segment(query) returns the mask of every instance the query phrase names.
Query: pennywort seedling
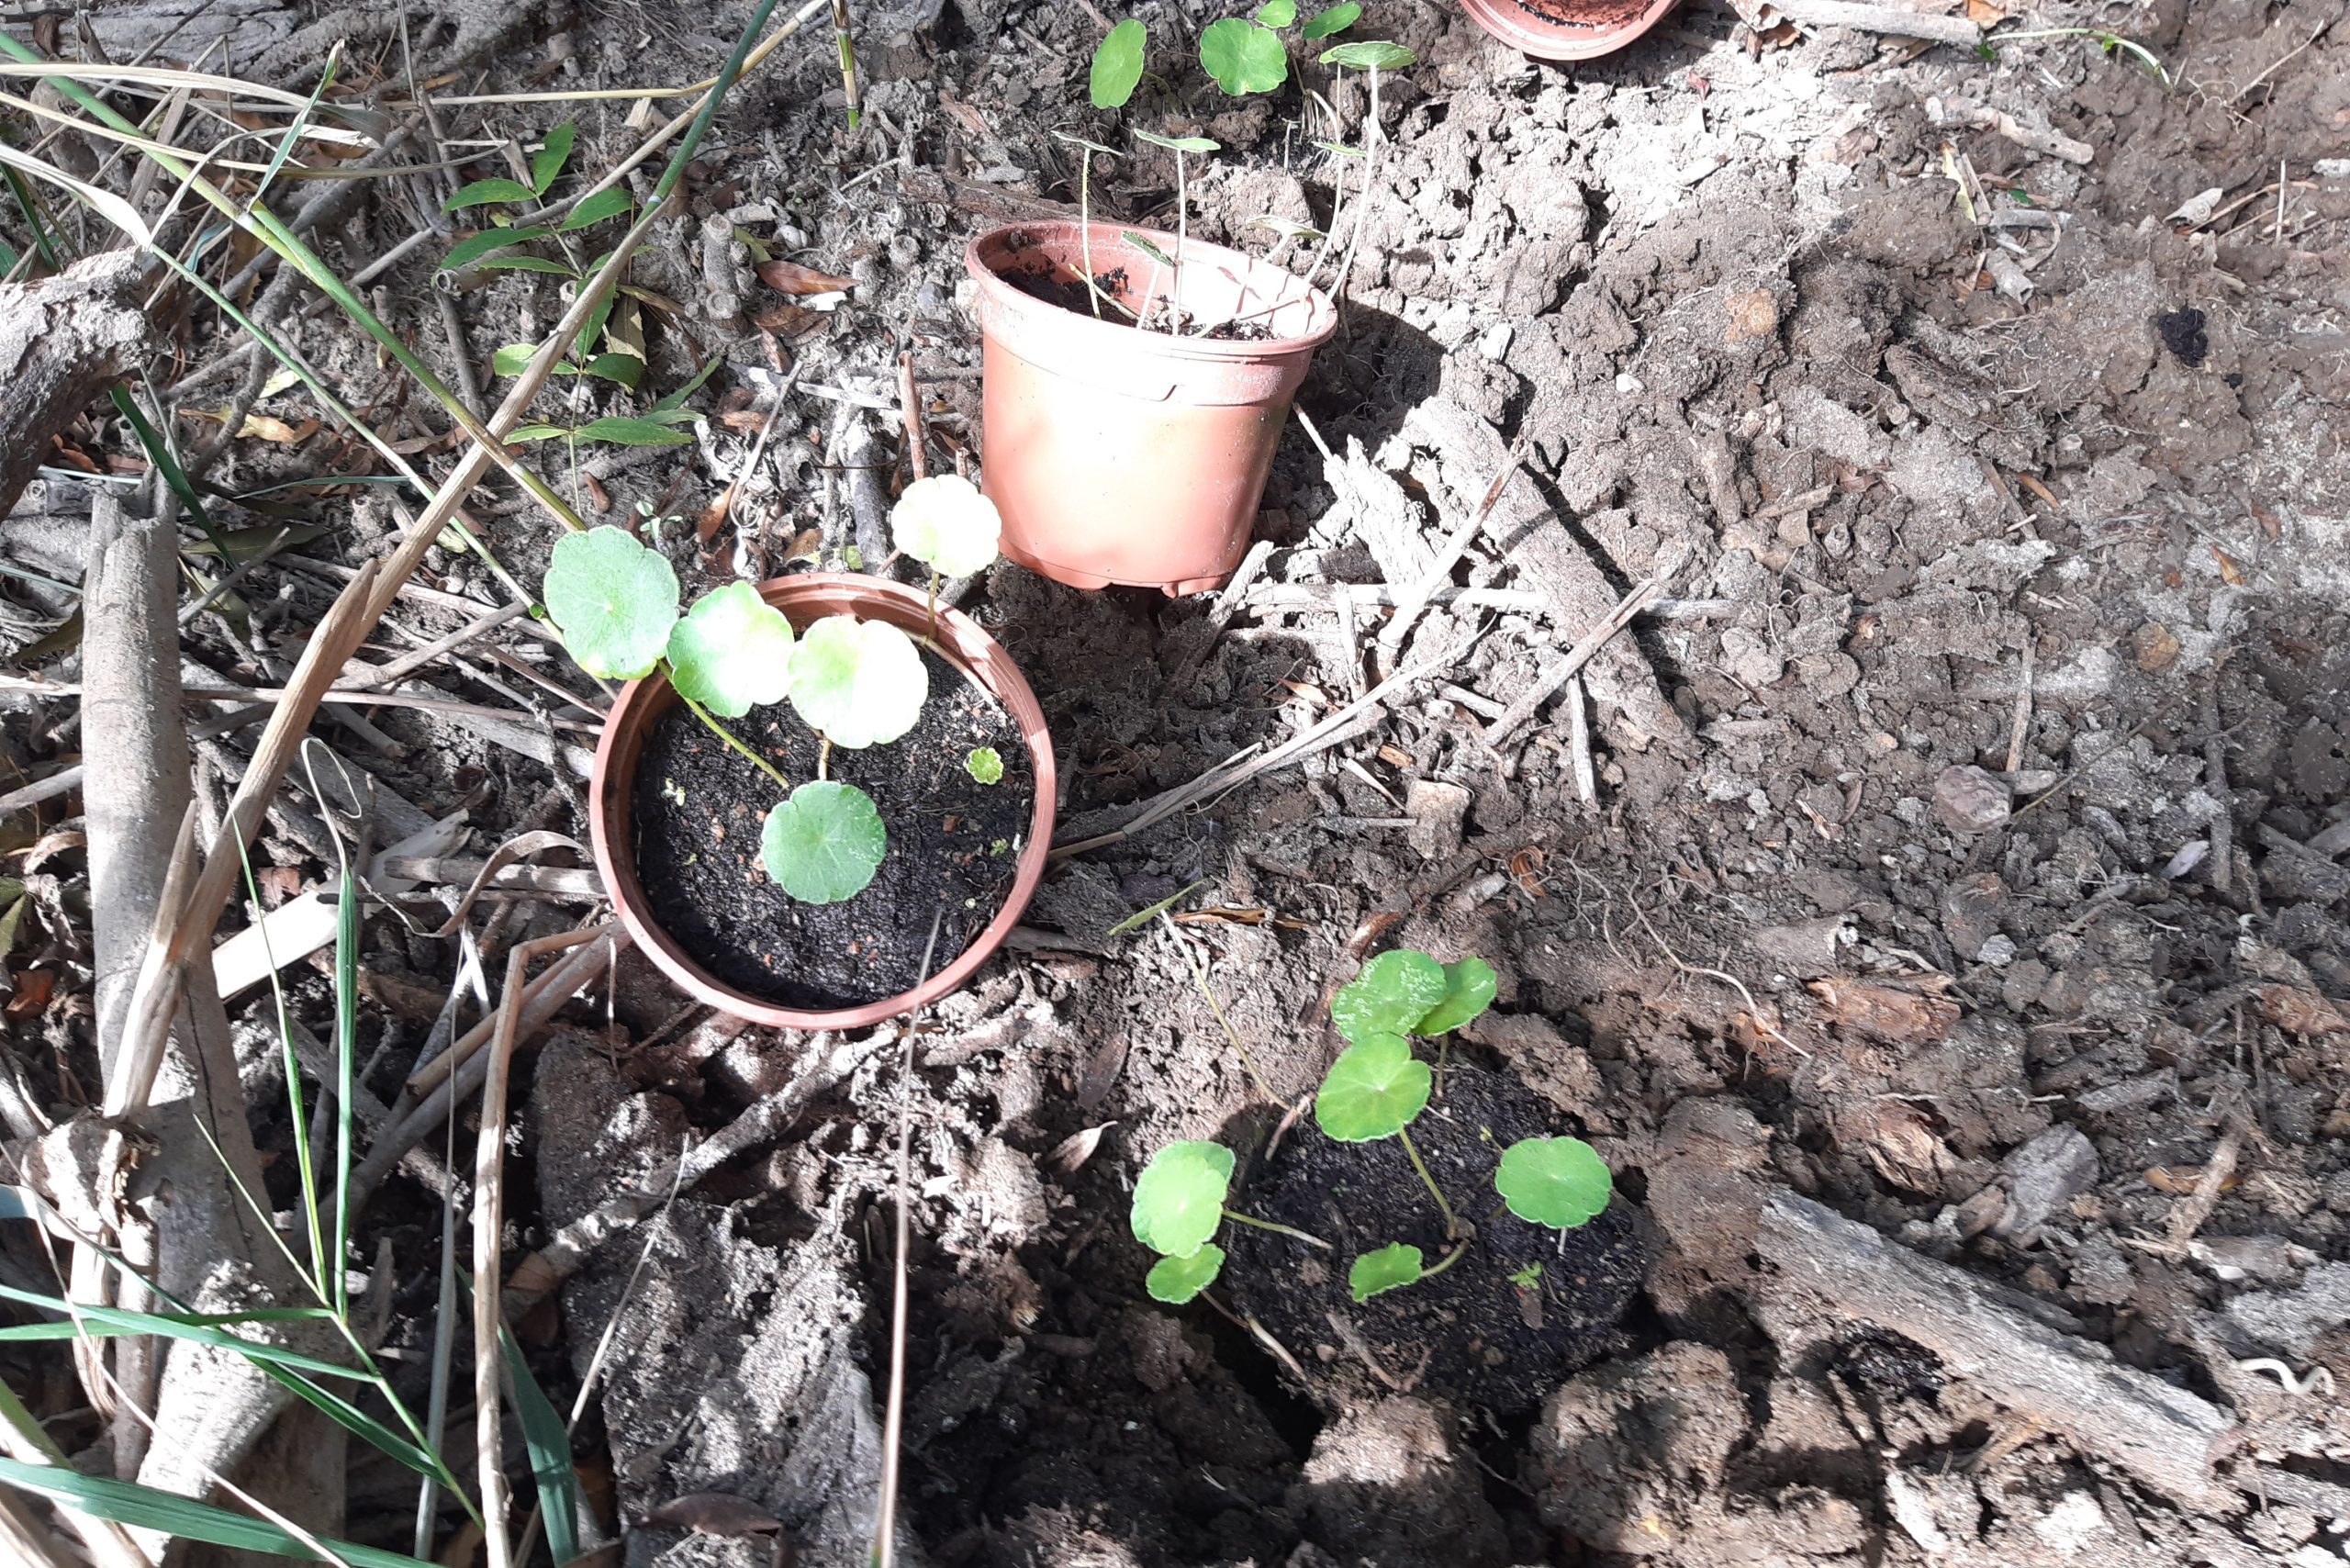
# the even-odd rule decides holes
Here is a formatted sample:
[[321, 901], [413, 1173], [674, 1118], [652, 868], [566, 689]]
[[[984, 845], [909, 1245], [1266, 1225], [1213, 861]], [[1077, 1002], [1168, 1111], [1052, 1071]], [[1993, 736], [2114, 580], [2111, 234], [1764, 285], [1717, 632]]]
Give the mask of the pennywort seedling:
[[[618, 527], [603, 526], [558, 540], [542, 592], [575, 663], [599, 678], [627, 680], [664, 670], [681, 701], [720, 741], [763, 770], [784, 795], [764, 818], [760, 860], [770, 877], [791, 897], [815, 904], [843, 902], [867, 888], [887, 853], [888, 833], [872, 798], [854, 785], [827, 777], [834, 747], [860, 750], [899, 740], [917, 723], [929, 696], [929, 675], [914, 640], [891, 623], [843, 614], [819, 618], [800, 633], [747, 583], [731, 583], [704, 596], [680, 615], [678, 579], [663, 555]], [[910, 486], [891, 519], [901, 549], [961, 576], [991, 561], [999, 525], [992, 507], [963, 480], [948, 478]], [[777, 767], [716, 722], [787, 700], [822, 741], [815, 778], [794, 786]], [[998, 778], [1002, 761], [990, 751]]]
[[1212, 1238], [1227, 1220], [1281, 1234], [1326, 1250], [1330, 1243], [1299, 1230], [1241, 1214], [1226, 1206], [1235, 1161], [1230, 1150], [1212, 1141], [1181, 1141], [1164, 1146], [1152, 1159], [1136, 1182], [1129, 1222], [1136, 1239], [1161, 1255], [1146, 1278], [1146, 1290], [1156, 1299], [1173, 1305], [1189, 1302], [1214, 1282], [1226, 1258]]
[[975, 782], [990, 787], [1001, 781], [1004, 770], [1001, 755], [992, 747], [984, 746], [971, 749], [966, 757], [965, 766], [967, 773]]

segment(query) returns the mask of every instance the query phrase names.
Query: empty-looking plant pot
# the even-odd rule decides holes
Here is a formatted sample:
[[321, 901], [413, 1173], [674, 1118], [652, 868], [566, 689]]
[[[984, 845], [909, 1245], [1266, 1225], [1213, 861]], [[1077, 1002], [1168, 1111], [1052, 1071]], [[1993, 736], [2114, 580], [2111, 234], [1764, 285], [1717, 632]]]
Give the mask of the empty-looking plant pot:
[[1530, 57], [1551, 61], [1576, 61], [1605, 55], [1622, 48], [1652, 28], [1679, 0], [1460, 0], [1466, 13], [1488, 32]]
[[[905, 1013], [961, 988], [1015, 926], [1045, 868], [1055, 820], [1056, 770], [1050, 737], [1038, 701], [1008, 653], [965, 614], [943, 608], [936, 612], [934, 654], [924, 720], [897, 744], [830, 754], [832, 776], [870, 790], [878, 801], [891, 846], [872, 885], [841, 903], [808, 906], [789, 899], [759, 866], [758, 831], [774, 786], [696, 722], [666, 723], [681, 708], [668, 679], [658, 674], [627, 684], [613, 705], [598, 746], [588, 791], [592, 849], [603, 883], [636, 945], [678, 986], [699, 1001], [760, 1025], [811, 1030], [860, 1028]], [[800, 632], [820, 618], [845, 613], [893, 624], [919, 641], [934, 633], [923, 593], [867, 576], [808, 574], [767, 580], [758, 592]], [[738, 738], [747, 732], [796, 784], [814, 775], [814, 741], [786, 703], [727, 722]], [[1001, 777], [991, 785], [965, 771], [959, 738], [946, 751], [941, 725], [956, 717], [1002, 733]], [[788, 934], [799, 921], [836, 935], [846, 921], [850, 965], [832, 955], [821, 975], [811, 940]], [[845, 994], [840, 973], [887, 974], [893, 962], [905, 983], [882, 994]], [[976, 894], [947, 905], [933, 891], [948, 876], [962, 876]], [[990, 824], [959, 819], [948, 795], [980, 804], [960, 810], [973, 819], [992, 810], [1008, 820]], [[943, 929], [922, 981], [924, 938], [935, 917]], [[988, 696], [972, 693], [953, 663], [970, 672]], [[1034, 794], [1030, 808], [1007, 792], [1024, 788]], [[702, 822], [699, 839], [675, 831]]]
[[[1002, 513], [1002, 554], [1044, 575], [1080, 588], [1155, 586], [1172, 595], [1221, 587], [1242, 558], [1291, 402], [1315, 352], [1337, 324], [1332, 300], [1284, 269], [1195, 239], [1181, 249], [1171, 233], [1140, 232], [1145, 243], [1181, 262], [1180, 281], [1115, 225], [1091, 225], [1091, 274], [1105, 302], [1096, 306], [1087, 288], [1087, 225], [1056, 222], [1004, 226], [979, 236], [966, 251], [984, 342], [983, 488]], [[1149, 316], [1141, 329], [1127, 311]]]

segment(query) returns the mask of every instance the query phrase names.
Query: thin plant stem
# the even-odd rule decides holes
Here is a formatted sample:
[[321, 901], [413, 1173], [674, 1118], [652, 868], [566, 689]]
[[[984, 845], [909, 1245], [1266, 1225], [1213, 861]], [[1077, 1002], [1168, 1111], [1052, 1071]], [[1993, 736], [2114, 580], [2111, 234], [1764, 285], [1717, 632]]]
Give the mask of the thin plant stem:
[[1181, 274], [1188, 235], [1188, 207], [1185, 154], [1178, 148], [1176, 154], [1179, 192], [1178, 218], [1178, 243], [1173, 262], [1170, 289], [1172, 299], [1169, 320], [1169, 332], [1175, 332], [1181, 300]]
[[1259, 1091], [1267, 1100], [1287, 1111], [1292, 1106], [1273, 1091], [1248, 1048], [1229, 1021], [1211, 988], [1205, 971], [1181, 939], [1165, 908], [1161, 907], [1158, 913], [1179, 950], [1182, 952], [1199, 990], [1241, 1059], [1248, 1073]]
[[[896, 1527], [900, 1489], [907, 1362], [911, 1227], [911, 1148], [916, 1018], [909, 1018], [903, 1026], [899, 1075], [899, 1125], [896, 1155], [896, 1201], [890, 1372], [884, 1409], [883, 1456], [876, 1530], [870, 1560], [875, 1568], [893, 1568], [896, 1559]], [[923, 980], [929, 979], [944, 913], [943, 908], [934, 916], [922, 966]]]
[[679, 691], [678, 698], [715, 736], [761, 769], [788, 794], [792, 788], [787, 777], [769, 762], [728, 731], [699, 703]]
[[859, 128], [861, 118], [861, 94], [856, 63], [850, 16], [846, 0], [833, 0], [832, 8], [844, 89], [848, 129], [853, 132]]
[[1397, 1136], [1413, 1166], [1436, 1202], [1444, 1219], [1448, 1239], [1460, 1236], [1460, 1227], [1452, 1209], [1434, 1180], [1406, 1129], [1399, 1129]]
[[1467, 1251], [1469, 1244], [1465, 1239], [1456, 1244], [1450, 1251], [1436, 1265], [1424, 1271], [1416, 1282], [1422, 1282], [1444, 1271], [1455, 1263]]
[[1086, 285], [1093, 314], [1098, 320], [1102, 316], [1102, 294], [1095, 281], [1091, 247], [1090, 173], [1092, 151], [1091, 148], [1080, 148], [1080, 241]]
[[1385, 140], [1379, 111], [1381, 73], [1376, 66], [1370, 68], [1369, 106], [1366, 140], [1366, 178], [1358, 201], [1355, 222], [1338, 269], [1330, 285], [1333, 298], [1342, 304], [1348, 281], [1350, 276], [1381, 171], [1379, 154]]
[[1227, 1207], [1223, 1210], [1224, 1218], [1259, 1229], [1286, 1236], [1325, 1250], [1334, 1250], [1332, 1244], [1325, 1239], [1293, 1227], [1257, 1218]]
[[833, 745], [829, 736], [822, 736], [820, 750], [816, 771], [816, 778], [821, 781], [828, 778], [828, 765]]

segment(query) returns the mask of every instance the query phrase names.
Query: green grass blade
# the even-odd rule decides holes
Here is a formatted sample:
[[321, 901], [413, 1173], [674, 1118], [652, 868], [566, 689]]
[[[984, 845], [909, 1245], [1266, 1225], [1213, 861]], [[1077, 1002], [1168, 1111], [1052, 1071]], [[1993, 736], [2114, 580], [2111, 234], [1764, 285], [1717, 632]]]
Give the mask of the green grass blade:
[[[217, 1327], [181, 1321], [185, 1313], [167, 1316], [88, 1304], [75, 1304], [0, 1283], [0, 1299], [77, 1317], [88, 1323], [90, 1333], [151, 1334], [221, 1350], [252, 1361], [338, 1378], [368, 1381], [368, 1373], [284, 1347], [238, 1336]], [[30, 1326], [40, 1332], [28, 1338], [56, 1338], [55, 1327], [73, 1328], [72, 1323]]]
[[[263, 942], [276, 1013], [299, 1182], [312, 1255], [311, 1282], [313, 1291], [322, 1302], [330, 1300], [319, 1202], [316, 1170], [308, 1134], [308, 1118], [301, 1086], [301, 1073], [279, 971], [263, 927]], [[249, 855], [241, 835], [236, 835], [241, 867], [249, 898], [256, 909], [263, 907]], [[247, 1194], [258, 1213], [263, 1212], [256, 1197]]]
[[288, 125], [277, 146], [271, 162], [248, 201], [249, 209], [262, 201], [289, 157], [331, 84], [341, 57], [339, 48], [330, 51], [317, 88]]
[[541, 1511], [552, 1560], [558, 1565], [568, 1563], [579, 1554], [576, 1529], [576, 1479], [572, 1463], [569, 1436], [563, 1419], [541, 1388], [509, 1331], [501, 1323], [498, 1333], [512, 1386], [514, 1404], [539, 1495]]
[[[54, 271], [62, 268], [63, 261], [40, 216], [40, 209], [31, 191], [17, 170], [10, 168], [4, 171], [6, 183], [25, 218], [36, 251], [45, 264]], [[8, 266], [13, 269], [17, 262], [12, 254]]]
[[[61, 1466], [32, 1464], [0, 1456], [0, 1481], [89, 1516], [191, 1540], [298, 1560], [321, 1561], [319, 1554], [279, 1526], [186, 1497], [110, 1478], [87, 1475]], [[431, 1564], [404, 1554], [320, 1537], [323, 1548], [354, 1568], [436, 1568]]]
[[140, 445], [173, 493], [213, 545], [225, 568], [230, 562], [229, 552], [188, 475], [179, 463], [161, 431], [150, 420], [126, 386], [118, 383], [108, 389], [115, 407], [130, 424]]
[[337, 1066], [335, 1202], [332, 1243], [332, 1299], [339, 1317], [347, 1317], [349, 1307], [346, 1261], [349, 1254], [354, 1126], [352, 1114], [358, 989], [359, 907], [356, 878], [343, 841], [338, 834], [336, 843], [341, 863], [334, 958], [336, 1018], [335, 1041]]
[[416, 1473], [452, 1485], [454, 1481], [438, 1458], [372, 1417], [347, 1400], [305, 1377], [265, 1363], [256, 1363], [261, 1371], [298, 1397], [381, 1452]]

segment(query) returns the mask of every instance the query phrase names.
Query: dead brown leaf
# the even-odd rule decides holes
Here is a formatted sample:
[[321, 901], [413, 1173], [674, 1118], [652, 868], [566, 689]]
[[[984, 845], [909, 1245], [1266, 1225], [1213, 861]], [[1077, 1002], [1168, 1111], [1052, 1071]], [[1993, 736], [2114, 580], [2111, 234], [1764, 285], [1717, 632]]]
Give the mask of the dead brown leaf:
[[778, 302], [751, 312], [751, 320], [765, 332], [778, 340], [793, 340], [806, 336], [822, 327], [829, 319], [825, 314], [786, 302]]
[[1399, 912], [1382, 911], [1367, 917], [1350, 936], [1346, 946], [1349, 956], [1359, 960], [1403, 919]]
[[[2144, 1180], [2158, 1190], [2176, 1194], [2191, 1194], [2197, 1191], [2203, 1176], [2205, 1168], [2201, 1166], [2151, 1167], [2144, 1173]], [[2221, 1180], [2220, 1190], [2226, 1193], [2242, 1184], [2242, 1176], [2232, 1174]]]
[[847, 291], [856, 286], [853, 278], [824, 273], [787, 260], [778, 259], [760, 263], [755, 269], [759, 279], [768, 286], [781, 293], [795, 295], [811, 295]]
[[1171, 917], [1178, 924], [1198, 924], [1233, 925], [1256, 925], [1263, 924], [1270, 918], [1270, 911], [1261, 907], [1242, 907], [1220, 906], [1181, 913]]
[[648, 1511], [642, 1522], [648, 1526], [685, 1529], [704, 1535], [735, 1538], [780, 1531], [783, 1523], [746, 1498], [719, 1491], [688, 1494], [664, 1503]]
[[1724, 342], [1731, 343], [1762, 339], [1774, 335], [1780, 323], [1775, 297], [1769, 289], [1757, 289], [1730, 295], [1727, 302], [1729, 322]]
[[1118, 1124], [1113, 1121], [1080, 1130], [1063, 1139], [1046, 1155], [1045, 1162], [1050, 1169], [1063, 1175], [1071, 1174], [1082, 1167], [1094, 1154], [1106, 1132]]
[[2211, 549], [2216, 559], [2223, 580], [2231, 587], [2241, 587], [2244, 585], [2245, 579], [2237, 563], [2225, 552], [2213, 545]]
[[2291, 1034], [2308, 1036], [2350, 1032], [2350, 1018], [2336, 1002], [2311, 989], [2282, 984], [2264, 985], [2258, 993], [2260, 1013], [2267, 1022]]
[[2136, 628], [2132, 640], [2137, 664], [2142, 671], [2152, 674], [2168, 668], [2179, 655], [2181, 644], [2177, 637], [2160, 622], [2149, 622]]
[[1934, 976], [1919, 984], [1900, 985], [1830, 977], [1809, 982], [1807, 989], [1829, 1009], [1828, 1025], [1838, 1029], [1851, 1029], [1890, 1043], [1906, 1044], [1944, 1039], [1960, 1016], [1959, 1006], [1939, 992], [1948, 985], [1947, 977]]

